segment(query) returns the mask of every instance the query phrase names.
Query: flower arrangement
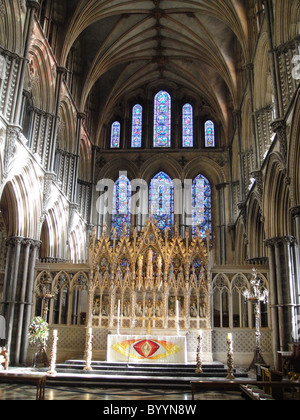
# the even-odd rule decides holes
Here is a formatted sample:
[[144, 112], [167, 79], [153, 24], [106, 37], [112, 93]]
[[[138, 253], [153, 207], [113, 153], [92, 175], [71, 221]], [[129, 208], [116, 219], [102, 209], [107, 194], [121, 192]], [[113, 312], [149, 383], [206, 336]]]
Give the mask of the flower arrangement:
[[33, 345], [41, 344], [44, 345], [48, 339], [49, 335], [49, 330], [48, 323], [41, 317], [35, 317], [31, 322], [31, 323], [28, 330], [29, 339], [29, 343]]

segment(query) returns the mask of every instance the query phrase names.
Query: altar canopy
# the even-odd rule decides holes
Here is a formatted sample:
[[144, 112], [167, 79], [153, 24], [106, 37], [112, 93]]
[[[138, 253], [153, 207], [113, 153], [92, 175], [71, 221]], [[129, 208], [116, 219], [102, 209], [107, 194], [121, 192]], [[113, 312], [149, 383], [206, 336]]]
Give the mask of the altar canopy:
[[186, 364], [187, 362], [186, 337], [182, 336], [166, 336], [166, 337], [154, 335], [149, 336], [149, 335], [142, 336], [138, 335], [134, 336], [128, 335], [108, 335], [107, 352], [107, 362], [126, 362], [145, 363], [149, 364], [154, 363], [173, 364], [171, 363]]
[[205, 239], [198, 231], [192, 239], [187, 229], [183, 239], [176, 224], [173, 230], [167, 228], [163, 232], [158, 228], [156, 220], [150, 217], [141, 233], [136, 230], [129, 233], [125, 226], [122, 236], [118, 237], [115, 230], [107, 233], [107, 228], [98, 242], [94, 237], [90, 247], [93, 264], [88, 325], [92, 328], [106, 328], [121, 334], [158, 334], [162, 336], [184, 334], [184, 330], [210, 329], [210, 277], [208, 272], [209, 260], [209, 231]]

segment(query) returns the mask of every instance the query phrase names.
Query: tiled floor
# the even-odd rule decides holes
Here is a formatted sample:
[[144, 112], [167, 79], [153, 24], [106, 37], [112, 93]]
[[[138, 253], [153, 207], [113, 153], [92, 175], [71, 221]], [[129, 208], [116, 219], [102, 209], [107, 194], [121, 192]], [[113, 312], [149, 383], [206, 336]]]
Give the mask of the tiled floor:
[[[91, 388], [72, 388], [47, 386], [46, 391], [46, 400], [54, 401], [57, 400], [77, 400], [122, 401], [172, 401], [191, 401], [192, 397], [191, 392], [185, 391], [181, 392], [172, 390], [142, 389], [117, 389]], [[0, 384], [0, 400], [35, 400], [36, 396], [36, 391], [32, 386], [8, 385]], [[195, 395], [195, 400], [242, 400], [240, 392], [230, 392], [226, 393], [210, 391]]]

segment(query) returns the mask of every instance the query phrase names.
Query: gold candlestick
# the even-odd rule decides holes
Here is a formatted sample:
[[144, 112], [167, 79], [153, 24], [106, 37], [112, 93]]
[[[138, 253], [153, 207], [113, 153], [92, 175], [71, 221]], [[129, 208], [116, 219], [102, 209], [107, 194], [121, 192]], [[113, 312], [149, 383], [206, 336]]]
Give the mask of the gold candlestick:
[[235, 379], [234, 372], [233, 350], [232, 344], [233, 344], [232, 338], [232, 334], [228, 334], [227, 344], [228, 344], [227, 360], [228, 374], [226, 378], [226, 379], [231, 380]]
[[87, 329], [86, 340], [85, 355], [86, 365], [84, 369], [82, 370], [87, 371], [91, 371], [93, 370], [91, 366], [92, 358], [92, 341], [93, 337], [92, 332], [92, 328], [88, 328], [90, 329]]
[[195, 373], [200, 374], [204, 373], [203, 372], [202, 365], [202, 344], [203, 338], [202, 331], [200, 331], [198, 337], [197, 355], [196, 362], [196, 369]]
[[57, 340], [58, 342], [57, 330], [54, 330], [53, 332], [52, 347], [50, 365], [50, 369], [47, 373], [52, 376], [54, 376], [57, 374], [56, 367], [57, 349]]

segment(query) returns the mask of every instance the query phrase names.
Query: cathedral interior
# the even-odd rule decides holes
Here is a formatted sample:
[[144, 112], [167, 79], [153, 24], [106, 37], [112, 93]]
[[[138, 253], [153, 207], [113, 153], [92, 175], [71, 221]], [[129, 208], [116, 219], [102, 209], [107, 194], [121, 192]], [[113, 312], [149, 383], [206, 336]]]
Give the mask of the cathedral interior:
[[254, 307], [245, 297], [250, 294], [253, 272], [268, 300], [260, 302], [261, 351], [266, 363], [277, 367], [279, 352], [287, 351], [299, 341], [300, 305], [300, 90], [300, 0], [64, 0], [0, 0], [0, 315], [6, 319], [6, 343], [12, 366], [25, 365], [33, 353], [28, 342], [28, 327], [33, 317], [42, 315], [59, 335], [58, 360], [83, 357], [87, 327], [94, 328], [93, 358], [105, 361], [108, 335], [120, 329], [122, 334], [151, 332], [157, 335], [175, 334], [178, 328], [187, 338], [188, 361], [195, 360], [198, 331], [203, 330], [204, 357], [208, 360], [226, 361], [228, 333], [233, 335], [235, 360], [238, 365], [248, 366], [254, 356], [256, 323]]

